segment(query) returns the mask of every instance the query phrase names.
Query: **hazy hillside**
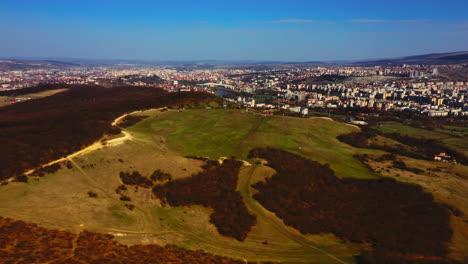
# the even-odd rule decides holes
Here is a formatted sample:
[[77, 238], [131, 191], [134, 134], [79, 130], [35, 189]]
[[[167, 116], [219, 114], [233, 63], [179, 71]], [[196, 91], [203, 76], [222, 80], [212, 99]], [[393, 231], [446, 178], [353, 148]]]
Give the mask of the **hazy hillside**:
[[398, 58], [391, 58], [385, 59], [369, 60], [357, 61], [352, 64], [367, 65], [373, 65], [390, 64], [392, 65], [399, 64], [452, 64], [463, 63], [468, 62], [468, 54], [467, 50], [462, 52], [442, 53], [438, 53], [422, 55], [411, 56]]
[[0, 59], [0, 71], [7, 71], [22, 70], [39, 69], [43, 68], [48, 69], [62, 69], [79, 66], [80, 65], [66, 62], [47, 60], [29, 60], [7, 59]]

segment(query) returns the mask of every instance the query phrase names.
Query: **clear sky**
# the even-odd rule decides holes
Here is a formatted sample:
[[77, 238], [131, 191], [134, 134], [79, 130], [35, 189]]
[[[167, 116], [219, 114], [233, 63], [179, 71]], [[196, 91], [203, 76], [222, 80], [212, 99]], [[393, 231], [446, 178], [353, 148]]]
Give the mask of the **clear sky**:
[[71, 58], [160, 60], [235, 60], [300, 61], [380, 58], [431, 53], [468, 50], [468, 0], [252, 0], [124, 0], [0, 0], [0, 57]]

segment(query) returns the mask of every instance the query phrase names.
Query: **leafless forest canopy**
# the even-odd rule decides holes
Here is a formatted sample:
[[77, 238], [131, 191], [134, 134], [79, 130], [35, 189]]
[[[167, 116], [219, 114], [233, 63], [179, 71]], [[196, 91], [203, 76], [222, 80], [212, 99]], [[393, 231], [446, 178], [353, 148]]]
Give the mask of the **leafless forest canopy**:
[[284, 220], [286, 224], [296, 228], [303, 233], [308, 234], [333, 233], [342, 239], [358, 243], [370, 243], [373, 251], [364, 253], [360, 258], [362, 263], [450, 263], [445, 261], [448, 251], [447, 244], [451, 241], [452, 232], [449, 225], [450, 213], [447, 207], [434, 201], [432, 196], [417, 185], [398, 182], [389, 178], [370, 180], [348, 178], [338, 179], [328, 165], [324, 165], [284, 151], [266, 148], [253, 150], [250, 157], [268, 160], [268, 165], [275, 169], [277, 174], [253, 186], [259, 191], [254, 196], [261, 204]]

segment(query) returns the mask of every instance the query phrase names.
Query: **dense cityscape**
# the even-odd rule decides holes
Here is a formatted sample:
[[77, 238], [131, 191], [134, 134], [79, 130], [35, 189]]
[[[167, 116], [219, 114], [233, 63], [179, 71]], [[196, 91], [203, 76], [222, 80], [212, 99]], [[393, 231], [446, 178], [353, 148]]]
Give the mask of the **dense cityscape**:
[[[448, 78], [443, 73], [467, 70], [467, 64], [443, 65], [403, 65], [397, 66], [321, 66], [306, 68], [279, 67], [274, 69], [262, 70], [237, 68], [221, 69], [179, 69], [166, 66], [138, 67], [134, 65], [124, 65], [93, 67], [89, 68], [79, 67], [68, 69], [41, 69], [9, 71], [0, 72], [0, 90], [13, 90], [43, 84], [93, 84], [106, 86], [131, 85], [159, 87], [171, 92], [188, 91], [201, 91], [214, 93], [245, 107], [273, 109], [285, 109], [306, 115], [313, 109], [359, 109], [404, 111], [408, 113], [433, 117], [439, 116], [468, 116], [468, 80]], [[25, 100], [29, 97], [5, 97], [1, 99], [3, 104], [13, 103]]]

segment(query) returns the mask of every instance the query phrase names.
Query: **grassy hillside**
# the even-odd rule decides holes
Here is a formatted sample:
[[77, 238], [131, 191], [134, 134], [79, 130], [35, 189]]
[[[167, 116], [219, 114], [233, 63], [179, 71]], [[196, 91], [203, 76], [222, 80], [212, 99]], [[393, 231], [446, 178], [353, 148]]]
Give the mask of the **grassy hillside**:
[[[150, 188], [128, 186], [127, 194], [131, 201], [122, 201], [116, 190], [122, 183], [118, 173], [136, 170], [147, 178], [156, 169], [170, 173], [174, 179], [185, 178], [201, 171], [202, 161], [183, 157], [188, 155], [205, 156], [212, 158], [235, 156], [245, 160], [250, 149], [265, 146], [284, 149], [323, 163], [329, 163], [339, 177], [371, 178], [376, 177], [352, 156], [357, 153], [380, 153], [369, 150], [358, 150], [336, 140], [335, 135], [357, 131], [356, 127], [321, 118], [302, 119], [278, 116], [266, 117], [237, 110], [219, 109], [221, 110], [149, 111], [138, 113], [148, 117], [137, 125], [124, 129], [130, 140], [68, 159], [70, 163], [62, 162], [60, 171], [38, 178], [31, 177], [28, 183], [11, 182], [5, 186], [0, 186], [0, 216], [36, 223], [44, 227], [70, 230], [74, 232], [85, 230], [113, 234], [119, 242], [126, 244], [173, 244], [190, 249], [202, 249], [214, 254], [253, 261], [270, 261], [286, 263], [353, 263], [353, 255], [359, 254], [361, 247], [344, 242], [332, 235], [304, 235], [284, 223], [252, 198], [252, 184], [272, 175], [272, 170], [251, 160], [252, 166], [242, 166], [239, 177], [238, 188], [249, 211], [257, 216], [257, 223], [248, 234], [244, 242], [220, 235], [213, 224], [208, 223], [212, 210], [201, 206], [175, 207], [164, 205], [154, 198]], [[97, 197], [90, 197], [89, 192], [95, 193]], [[129, 211], [129, 204], [135, 207]]]
[[128, 130], [148, 140], [154, 140], [156, 134], [165, 139], [169, 147], [182, 155], [191, 156], [200, 156], [214, 158], [234, 156], [243, 159], [247, 159], [248, 152], [252, 149], [267, 146], [285, 150], [304, 156], [322, 163], [329, 163], [339, 177], [370, 178], [374, 177], [367, 169], [354, 159], [353, 155], [361, 151], [374, 152], [370, 150], [357, 150], [337, 140], [336, 136], [358, 131], [357, 127], [340, 123], [324, 118], [314, 118], [304, 119], [281, 116], [263, 116], [238, 110], [191, 110], [182, 112], [172, 111], [159, 114], [151, 117]]
[[[28, 183], [11, 182], [7, 185], [0, 187], [0, 216], [31, 222], [45, 227], [69, 230], [75, 233], [86, 230], [114, 235], [119, 242], [130, 245], [139, 244], [174, 244], [191, 250], [202, 249], [213, 254], [252, 261], [269, 261], [287, 263], [354, 263], [353, 257], [369, 246], [345, 243], [332, 234], [305, 235], [286, 225], [274, 214], [266, 209], [252, 197], [257, 191], [250, 186], [276, 173], [273, 169], [247, 157], [250, 150], [263, 147], [272, 147], [290, 152], [323, 164], [328, 162], [338, 178], [350, 178], [371, 179], [383, 175], [407, 182], [418, 183], [436, 195], [437, 201], [455, 201], [450, 204], [466, 213], [468, 208], [463, 194], [466, 190], [466, 167], [398, 157], [411, 167], [416, 167], [425, 172], [418, 176], [393, 167], [389, 164], [371, 160], [367, 164], [373, 172], [353, 156], [366, 154], [376, 158], [386, 153], [378, 150], [354, 148], [337, 140], [336, 136], [358, 131], [357, 127], [322, 118], [303, 119], [281, 116], [264, 116], [239, 110], [225, 109], [192, 109], [183, 111], [171, 110], [167, 111], [153, 110], [138, 113], [145, 120], [123, 130], [124, 134], [109, 136], [107, 148], [96, 147], [79, 155], [70, 157], [61, 163], [61, 169], [43, 177], [30, 177]], [[122, 183], [119, 173], [137, 171], [147, 178], [157, 169], [171, 174], [173, 179], [186, 178], [202, 171], [203, 162], [185, 156], [200, 156], [215, 159], [234, 156], [250, 163], [241, 167], [237, 187], [249, 212], [256, 216], [257, 222], [243, 242], [220, 235], [215, 226], [209, 222], [212, 210], [203, 206], [173, 207], [162, 204], [154, 196], [150, 188], [127, 186], [125, 193], [130, 201], [122, 201], [117, 189]], [[466, 217], [452, 217], [455, 234], [451, 247], [458, 258], [464, 258]], [[449, 139], [464, 139], [453, 135], [467, 132], [444, 126], [443, 131], [420, 134], [427, 136], [445, 136]], [[406, 133], [414, 135], [420, 131], [409, 126]], [[380, 127], [391, 132], [392, 127]], [[397, 125], [400, 132], [403, 125]]]

